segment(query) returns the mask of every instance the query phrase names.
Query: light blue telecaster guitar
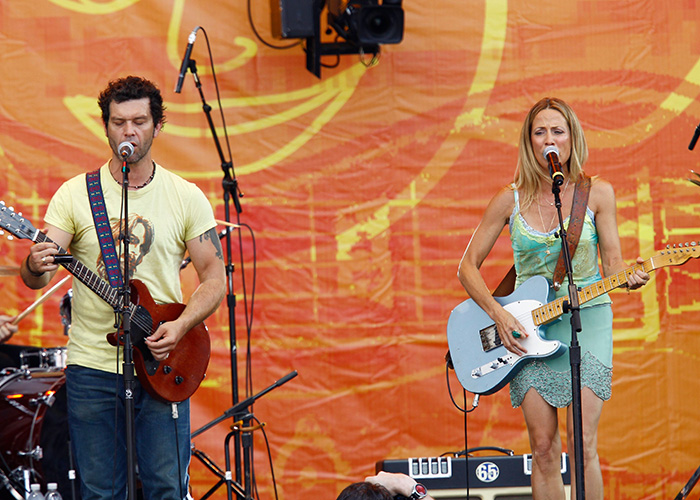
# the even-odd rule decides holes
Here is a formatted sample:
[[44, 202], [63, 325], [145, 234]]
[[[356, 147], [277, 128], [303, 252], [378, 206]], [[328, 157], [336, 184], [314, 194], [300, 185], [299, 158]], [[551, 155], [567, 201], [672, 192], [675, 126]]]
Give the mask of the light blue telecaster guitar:
[[[487, 314], [471, 299], [462, 302], [451, 312], [447, 326], [447, 337], [450, 356], [457, 376], [462, 386], [471, 393], [486, 395], [495, 393], [507, 384], [517, 373], [527, 360], [559, 356], [567, 352], [567, 347], [558, 341], [545, 339], [542, 326], [559, 319], [564, 313], [564, 303], [569, 301], [567, 296], [553, 300], [554, 293], [547, 279], [538, 275], [527, 280], [511, 294], [505, 297], [494, 297], [505, 309], [518, 319], [527, 331], [528, 337], [523, 337], [518, 340], [528, 353], [520, 356], [509, 351], [503, 346], [495, 324]], [[669, 248], [649, 259], [579, 290], [578, 295], [579, 303], [583, 304], [607, 292], [627, 284], [627, 275], [634, 273], [636, 269], [643, 269], [646, 273], [661, 267], [683, 264], [692, 258], [700, 258], [700, 246], [693, 244]]]

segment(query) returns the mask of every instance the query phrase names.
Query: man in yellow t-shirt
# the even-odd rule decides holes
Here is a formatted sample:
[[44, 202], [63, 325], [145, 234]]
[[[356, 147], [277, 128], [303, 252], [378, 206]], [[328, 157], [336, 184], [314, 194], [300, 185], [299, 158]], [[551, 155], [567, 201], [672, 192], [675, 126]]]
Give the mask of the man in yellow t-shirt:
[[[161, 324], [141, 343], [158, 363], [165, 361], [184, 336], [218, 308], [225, 292], [225, 276], [222, 252], [210, 204], [200, 189], [154, 162], [151, 156], [152, 141], [159, 135], [165, 121], [162, 95], [154, 84], [142, 78], [131, 76], [110, 82], [98, 99], [112, 156], [99, 170], [99, 178], [116, 251], [121, 256], [120, 238], [123, 154], [121, 146], [130, 145], [133, 152], [126, 157], [129, 169], [128, 216], [125, 221], [129, 231], [129, 279], [138, 279], [144, 284], [156, 304], [182, 303], [179, 270], [184, 254], [188, 252], [201, 282], [177, 318]], [[106, 335], [114, 331], [115, 313], [113, 307], [80, 280], [74, 280], [71, 328], [67, 356], [66, 381], [70, 433], [81, 480], [82, 499], [125, 498], [127, 479], [123, 380], [119, 374], [122, 364], [118, 349], [107, 342]], [[178, 418], [173, 422], [171, 404], [154, 399], [136, 379], [134, 390], [136, 458], [145, 500], [182, 499], [188, 497], [188, 467], [190, 456], [189, 400], [178, 403]], [[91, 209], [85, 174], [66, 181], [53, 196], [45, 217], [47, 241], [33, 245], [20, 270], [24, 283], [34, 290], [46, 286], [58, 268], [55, 257], [61, 247], [70, 251], [74, 258], [103, 280], [108, 281]]]

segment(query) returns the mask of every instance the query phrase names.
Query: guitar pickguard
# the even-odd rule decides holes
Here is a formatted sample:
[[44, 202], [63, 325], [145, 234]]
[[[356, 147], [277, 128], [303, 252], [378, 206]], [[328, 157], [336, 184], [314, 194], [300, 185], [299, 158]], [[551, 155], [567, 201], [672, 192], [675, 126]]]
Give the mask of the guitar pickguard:
[[551, 341], [543, 338], [539, 327], [535, 325], [532, 311], [546, 303], [551, 297], [551, 290], [546, 279], [538, 276], [527, 280], [513, 293], [506, 297], [494, 298], [522, 324], [527, 335], [520, 338], [519, 342], [528, 353], [522, 356], [512, 353], [506, 349], [492, 319], [471, 299], [461, 303], [451, 313], [447, 327], [447, 334], [450, 352], [455, 371], [460, 382], [467, 391], [477, 394], [491, 394], [498, 391], [510, 381], [527, 359], [560, 355], [568, 349], [558, 341]]
[[[521, 300], [505, 305], [504, 308], [520, 321], [525, 328], [528, 335], [518, 340], [527, 352], [526, 356], [533, 356], [537, 357], [548, 356], [557, 350], [560, 346], [550, 341], [544, 341], [540, 337], [529, 313], [543, 304], [536, 300]], [[511, 367], [520, 360], [521, 356], [506, 350], [504, 355], [502, 350], [494, 358], [472, 370], [471, 374], [472, 378], [479, 378], [492, 372], [507, 367]], [[489, 352], [503, 345], [495, 323], [479, 330], [483, 352]]]
[[153, 320], [147, 309], [143, 305], [139, 305], [134, 308], [131, 323], [131, 327], [132, 343], [134, 347], [138, 348], [142, 355], [145, 369], [148, 375], [153, 376], [157, 371], [159, 366], [159, 362], [153, 358], [152, 354], [145, 342], [145, 338], [151, 335], [154, 330], [153, 325]]

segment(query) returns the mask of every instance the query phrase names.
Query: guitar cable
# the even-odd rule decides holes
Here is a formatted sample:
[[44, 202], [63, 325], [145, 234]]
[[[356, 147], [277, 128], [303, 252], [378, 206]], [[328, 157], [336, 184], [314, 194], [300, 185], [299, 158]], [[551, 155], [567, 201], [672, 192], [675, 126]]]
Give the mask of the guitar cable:
[[470, 484], [469, 479], [469, 462], [468, 433], [468, 414], [474, 411], [479, 406], [480, 394], [475, 394], [473, 399], [471, 408], [467, 410], [467, 392], [464, 388], [462, 391], [463, 397], [463, 407], [460, 407], [456, 402], [453, 396], [450, 384], [449, 375], [449, 371], [453, 366], [449, 350], [445, 357], [446, 361], [446, 382], [449, 396], [453, 404], [459, 411], [463, 413], [464, 450], [465, 464], [465, 474], [466, 498], [469, 499]]
[[466, 390], [463, 389], [464, 399], [464, 407], [460, 407], [458, 403], [457, 404], [455, 400], [452, 393], [449, 377], [449, 369], [452, 368], [451, 364], [451, 360], [447, 360], [446, 365], [446, 382], [449, 396], [452, 403], [459, 411], [465, 413], [465, 415], [472, 412], [479, 406], [480, 394], [475, 394], [472, 403], [471, 409], [467, 410], [466, 407]]
[[[469, 461], [468, 434], [467, 415], [472, 411], [478, 406], [478, 394], [475, 398], [475, 403], [470, 411], [465, 411], [463, 415], [464, 446], [465, 468], [466, 499], [469, 500], [470, 485], [469, 474]], [[466, 390], [463, 389], [463, 398], [464, 406], [466, 409], [467, 401]]]

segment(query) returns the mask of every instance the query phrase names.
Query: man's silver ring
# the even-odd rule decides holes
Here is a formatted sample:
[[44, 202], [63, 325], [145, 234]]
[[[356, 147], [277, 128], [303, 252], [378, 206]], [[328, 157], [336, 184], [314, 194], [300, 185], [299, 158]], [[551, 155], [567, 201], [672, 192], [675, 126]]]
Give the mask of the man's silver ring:
[[516, 338], [516, 339], [521, 337], [521, 334], [517, 331], [514, 330], [512, 333], [513, 337]]
[[46, 258], [45, 256], [41, 258], [41, 262], [44, 263], [46, 262]]

